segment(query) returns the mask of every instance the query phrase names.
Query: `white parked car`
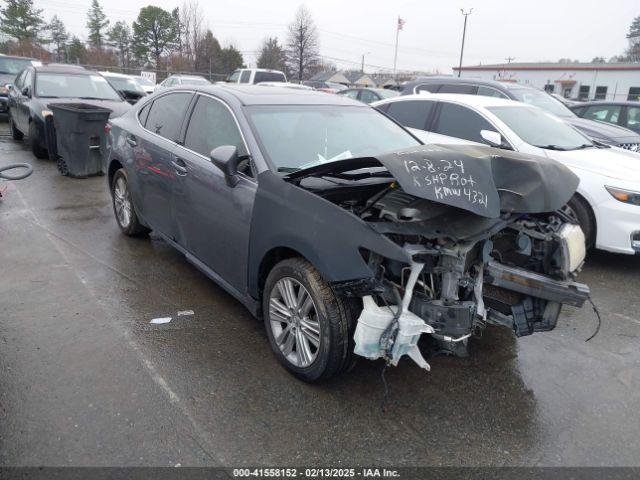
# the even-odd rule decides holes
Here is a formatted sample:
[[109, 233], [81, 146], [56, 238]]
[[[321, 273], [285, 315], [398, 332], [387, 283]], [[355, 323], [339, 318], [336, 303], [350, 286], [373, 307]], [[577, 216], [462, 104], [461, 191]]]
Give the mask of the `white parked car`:
[[588, 246], [619, 253], [632, 254], [640, 252], [640, 154], [613, 147], [599, 146], [559, 118], [532, 105], [492, 97], [446, 94], [419, 94], [383, 100], [372, 105], [407, 127], [423, 142], [433, 144], [479, 143], [552, 158], [568, 166], [581, 179], [578, 189], [566, 209], [577, 218], [585, 234]]
[[244, 69], [237, 69], [228, 76], [225, 81], [226, 83], [249, 84], [257, 84], [263, 82], [287, 82], [286, 76], [282, 71], [267, 69], [251, 68], [246, 68]]

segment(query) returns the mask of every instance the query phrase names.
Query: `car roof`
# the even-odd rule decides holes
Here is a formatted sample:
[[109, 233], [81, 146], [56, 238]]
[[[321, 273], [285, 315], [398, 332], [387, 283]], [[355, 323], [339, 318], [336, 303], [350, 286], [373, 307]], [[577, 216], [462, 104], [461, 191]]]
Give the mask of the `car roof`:
[[223, 96], [232, 96], [243, 105], [330, 105], [368, 107], [360, 102], [345, 97], [312, 90], [300, 90], [284, 87], [275, 86], [266, 88], [259, 85], [246, 85], [228, 84], [204, 86], [181, 87], [171, 88], [175, 91], [188, 90]]
[[533, 89], [532, 87], [514, 82], [477, 79], [478, 78], [460, 77], [435, 76], [431, 77], [422, 77], [412, 81], [408, 82], [404, 85], [403, 91], [414, 88], [419, 85], [426, 84], [441, 84], [443, 83], [454, 84], [458, 83], [492, 87], [505, 92], [511, 90], [520, 88], [525, 89]]
[[85, 75], [97, 75], [98, 73], [94, 71], [85, 69], [81, 67], [77, 66], [68, 66], [60, 64], [47, 64], [49, 65], [34, 66], [35, 71], [39, 73], [55, 73], [62, 74]]
[[460, 94], [442, 94], [421, 93], [394, 97], [377, 102], [376, 105], [381, 105], [389, 103], [394, 103], [402, 101], [413, 101], [417, 100], [424, 101], [446, 101], [458, 103], [474, 107], [483, 108], [501, 106], [532, 106], [527, 104], [508, 99], [478, 95]]

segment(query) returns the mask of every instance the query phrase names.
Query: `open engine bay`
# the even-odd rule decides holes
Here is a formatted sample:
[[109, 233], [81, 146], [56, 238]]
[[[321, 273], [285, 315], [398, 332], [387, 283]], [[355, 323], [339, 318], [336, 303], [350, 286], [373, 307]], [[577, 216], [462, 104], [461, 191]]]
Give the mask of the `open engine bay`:
[[[362, 308], [355, 331], [355, 353], [370, 359], [384, 358], [394, 365], [406, 354], [424, 369], [430, 368], [418, 348], [418, 339], [425, 334], [430, 352], [466, 356], [468, 340], [474, 335], [481, 335], [488, 325], [500, 325], [512, 329], [517, 337], [554, 329], [563, 304], [581, 307], [589, 296], [589, 287], [574, 280], [585, 258], [584, 236], [580, 227], [560, 211], [536, 212], [541, 206], [524, 206], [524, 196], [517, 209], [517, 190], [510, 190], [506, 203], [516, 206], [505, 211], [504, 200], [496, 215], [475, 213], [484, 205], [474, 202], [462, 187], [458, 189], [469, 205], [435, 200], [407, 192], [408, 181], [391, 168], [392, 179], [374, 173], [346, 175], [338, 173], [303, 179], [298, 184], [363, 220], [370, 229], [390, 239], [404, 250], [409, 261], [403, 262], [361, 248], [360, 253], [373, 273], [373, 279], [338, 282], [333, 285], [335, 290], [346, 296], [362, 298]], [[419, 179], [441, 179], [441, 187], [449, 180], [436, 171], [431, 177], [420, 174]], [[548, 202], [558, 209], [566, 202], [565, 193]], [[481, 188], [472, 178], [477, 190]]]

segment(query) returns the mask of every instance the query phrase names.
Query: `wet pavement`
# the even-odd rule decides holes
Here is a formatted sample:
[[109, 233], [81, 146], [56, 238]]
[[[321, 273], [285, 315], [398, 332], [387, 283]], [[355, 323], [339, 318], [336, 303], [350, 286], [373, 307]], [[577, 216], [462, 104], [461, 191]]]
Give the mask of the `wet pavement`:
[[[35, 160], [26, 146], [15, 142], [0, 136], [0, 165], [21, 160], [34, 164], [35, 172], [29, 179], [9, 184], [0, 205], [0, 465], [226, 465], [355, 465], [498, 465], [640, 465], [640, 394], [640, 259], [604, 253], [591, 254], [580, 280], [589, 284], [603, 318], [601, 333], [586, 344], [597, 323], [591, 308], [566, 308], [555, 331], [516, 340], [509, 331], [497, 328], [472, 343], [470, 359], [432, 358], [432, 372], [428, 374], [406, 359], [398, 368], [388, 370], [390, 409], [382, 414], [381, 362], [362, 361], [347, 375], [320, 385], [306, 385], [283, 371], [271, 353], [262, 324], [253, 319], [243, 307], [158, 238], [132, 239], [121, 235], [114, 220], [104, 177], [76, 180], [60, 176], [52, 162]], [[173, 316], [172, 323], [151, 326], [151, 318]], [[176, 317], [183, 310], [194, 310], [194, 315]]]

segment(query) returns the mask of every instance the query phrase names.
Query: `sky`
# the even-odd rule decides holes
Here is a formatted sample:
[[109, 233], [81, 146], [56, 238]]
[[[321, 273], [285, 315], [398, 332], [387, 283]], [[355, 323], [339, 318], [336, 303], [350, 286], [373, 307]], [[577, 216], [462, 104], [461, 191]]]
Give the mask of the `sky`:
[[[373, 1], [355, 0], [271, 0], [198, 0], [207, 24], [223, 45], [232, 44], [242, 52], [248, 66], [255, 66], [255, 52], [265, 37], [278, 37], [282, 43], [286, 38], [286, 30], [300, 4], [304, 4], [311, 12], [319, 32], [321, 56], [341, 68], [358, 68], [365, 54], [365, 71], [391, 71], [393, 66], [397, 16], [407, 21], [399, 34], [398, 71], [437, 71], [448, 74], [458, 64], [462, 34], [463, 18], [460, 9], [474, 9], [468, 19], [463, 65], [472, 65], [505, 62], [507, 57], [513, 57], [515, 62], [538, 61], [554, 61], [560, 58], [569, 58], [587, 62], [598, 55], [606, 58], [622, 53], [628, 46], [625, 36], [634, 17], [640, 15], [640, 0], [479, 0], [449, 1], [417, 0]], [[34, 0], [35, 5], [42, 10], [47, 21], [56, 13], [71, 32], [86, 40], [86, 14], [91, 0]], [[130, 23], [136, 18], [140, 8], [150, 4], [169, 10], [182, 5], [182, 0], [102, 0], [101, 5], [111, 21], [125, 20]]]

